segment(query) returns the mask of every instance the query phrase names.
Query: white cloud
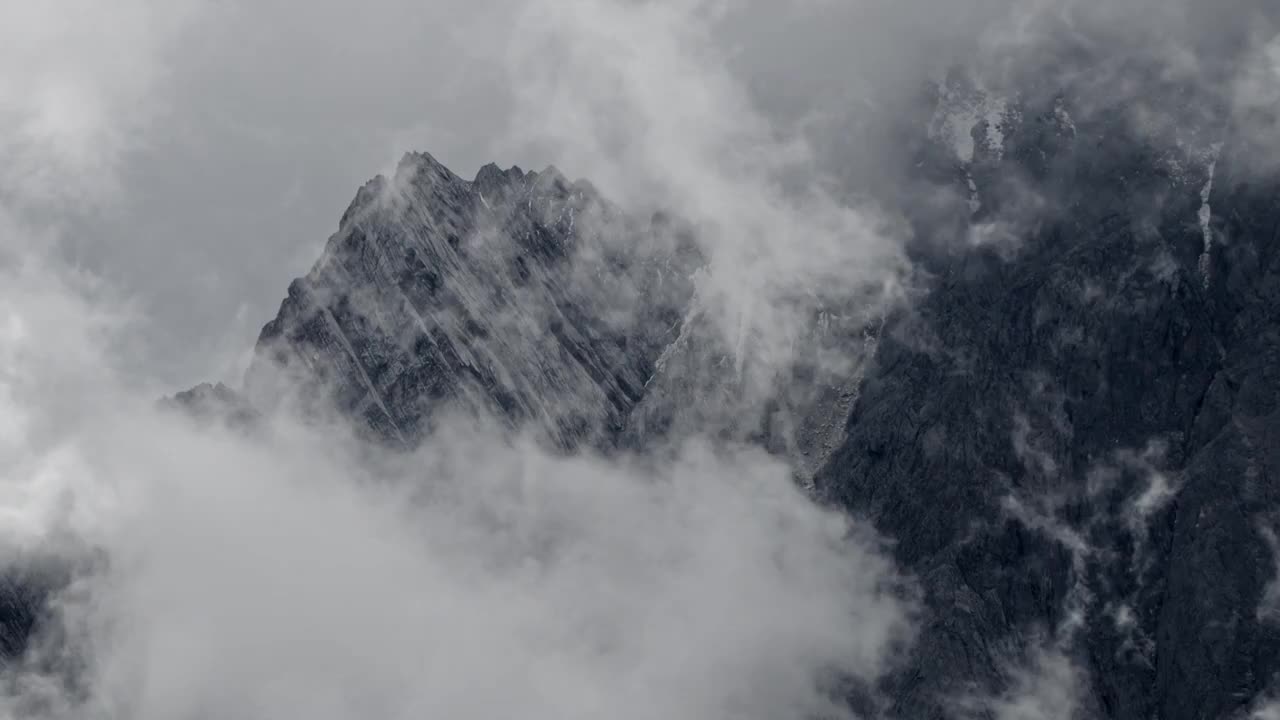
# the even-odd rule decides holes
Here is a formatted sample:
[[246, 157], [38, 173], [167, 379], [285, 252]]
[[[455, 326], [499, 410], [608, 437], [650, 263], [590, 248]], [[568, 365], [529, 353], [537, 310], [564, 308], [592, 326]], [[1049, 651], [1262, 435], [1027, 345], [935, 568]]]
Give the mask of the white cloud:
[[1280, 720], [1280, 702], [1272, 701], [1266, 701], [1258, 704], [1250, 713], [1250, 720]]
[[[518, 105], [511, 142], [518, 147], [539, 147], [627, 204], [668, 208], [693, 222], [710, 260], [709, 271], [698, 279], [697, 309], [729, 348], [746, 392], [766, 393], [775, 374], [792, 362], [818, 309], [851, 315], [851, 328], [876, 316], [891, 301], [906, 264], [901, 251], [904, 234], [868, 205], [855, 205], [839, 197], [803, 136], [784, 131], [760, 110], [744, 82], [732, 73], [729, 58], [713, 34], [728, 10], [720, 3], [686, 0], [664, 3], [621, 3], [608, 0], [576, 0], [572, 2], [531, 2], [518, 15], [507, 62]], [[791, 12], [789, 2], [778, 13]]]
[[989, 707], [998, 720], [1070, 720], [1082, 716], [1084, 685], [1079, 670], [1069, 657], [1057, 650], [1044, 650], [1037, 654], [1030, 665], [1014, 672], [1012, 688], [991, 702]]
[[165, 76], [167, 54], [198, 7], [195, 0], [126, 0], [107, 4], [83, 0], [52, 0], [38, 3], [13, 2], [0, 5], [0, 26], [6, 27], [6, 41], [0, 49], [0, 173], [0, 186], [11, 199], [40, 203], [97, 203], [116, 190], [121, 158], [160, 109], [153, 94]]
[[[20, 716], [32, 707], [45, 707], [45, 717], [312, 717], [489, 717], [518, 713], [527, 717], [803, 717], [830, 709], [820, 683], [832, 674], [876, 677], [907, 634], [909, 608], [886, 592], [896, 575], [876, 548], [850, 538], [849, 521], [812, 504], [792, 483], [785, 466], [754, 451], [720, 454], [694, 444], [672, 465], [548, 457], [533, 445], [467, 431], [447, 432], [411, 457], [371, 462], [337, 430], [297, 424], [282, 417], [255, 435], [189, 424], [157, 410], [149, 395], [121, 385], [95, 335], [94, 310], [73, 289], [47, 278], [42, 283], [5, 283], [10, 323], [25, 326], [5, 379], [35, 378], [16, 393], [29, 419], [52, 422], [38, 441], [7, 447], [0, 488], [37, 488], [57, 498], [3, 492], [5, 530], [32, 545], [65, 538], [105, 559], [61, 597], [61, 627], [67, 636], [25, 669], [10, 668], [3, 711]], [[87, 698], [72, 697], [36, 669], [65, 651], [86, 664]], [[75, 418], [62, 417], [44, 394], [57, 384], [78, 388]]]

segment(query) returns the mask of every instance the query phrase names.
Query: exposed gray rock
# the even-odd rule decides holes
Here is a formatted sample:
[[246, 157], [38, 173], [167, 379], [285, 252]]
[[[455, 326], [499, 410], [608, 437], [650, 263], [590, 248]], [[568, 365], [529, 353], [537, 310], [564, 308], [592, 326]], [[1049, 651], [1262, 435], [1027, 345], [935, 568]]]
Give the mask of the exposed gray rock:
[[46, 591], [42, 583], [36, 581], [23, 570], [12, 569], [0, 575], [0, 667], [22, 656], [39, 620], [43, 614]]
[[539, 174], [486, 166], [472, 183], [461, 179], [424, 153], [405, 156], [394, 178], [377, 178], [361, 189], [312, 272], [293, 283], [276, 319], [264, 328], [246, 380], [246, 395], [267, 407], [290, 396], [316, 399], [366, 421], [379, 437], [410, 445], [430, 430], [432, 417], [449, 409], [482, 412], [515, 425], [532, 424], [563, 449], [587, 443], [607, 447], [619, 433], [653, 373], [658, 356], [676, 335], [692, 290], [690, 274], [701, 261], [689, 238], [674, 232], [667, 221], [640, 223], [622, 214], [585, 183], [570, 183], [552, 167]]
[[233, 427], [253, 428], [260, 419], [260, 414], [249, 401], [239, 393], [220, 382], [215, 384], [205, 383], [161, 400], [161, 407], [182, 412], [199, 422], [224, 422]]

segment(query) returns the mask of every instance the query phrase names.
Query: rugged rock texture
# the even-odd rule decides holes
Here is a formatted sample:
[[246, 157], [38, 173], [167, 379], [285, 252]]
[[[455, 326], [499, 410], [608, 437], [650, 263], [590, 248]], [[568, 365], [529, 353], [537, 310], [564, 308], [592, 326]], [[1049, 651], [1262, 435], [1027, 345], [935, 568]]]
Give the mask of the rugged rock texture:
[[[72, 567], [61, 558], [19, 552], [10, 557], [0, 571], [0, 673], [25, 659], [25, 654], [39, 636], [49, 617], [49, 602], [60, 589], [67, 586], [72, 575]], [[5, 676], [0, 679], [1, 684], [11, 679]]]
[[[360, 190], [311, 273], [293, 282], [277, 317], [263, 328], [243, 392], [249, 402], [265, 410], [282, 401], [302, 401], [311, 410], [361, 418], [378, 440], [409, 447], [429, 433], [433, 417], [454, 411], [496, 419], [513, 427], [538, 427], [554, 445], [567, 451], [585, 444], [598, 450], [650, 447], [657, 439], [700, 433], [732, 439], [752, 438], [801, 459], [806, 478], [833, 447], [857, 388], [853, 378], [822, 376], [803, 362], [782, 383], [747, 378], [694, 293], [693, 273], [703, 264], [692, 229], [661, 212], [642, 223], [618, 210], [585, 182], [569, 183], [554, 167], [538, 174], [486, 165], [472, 182], [464, 181], [424, 153], [404, 157], [394, 178], [377, 177]], [[827, 310], [812, 317], [811, 344], [862, 356], [865, 328]], [[176, 399], [189, 404], [236, 403], [225, 389], [201, 387]], [[778, 389], [777, 397], [761, 397], [758, 386]]]
[[35, 581], [23, 570], [10, 570], [0, 577], [0, 668], [9, 661], [22, 655], [41, 615], [46, 593], [42, 583]]
[[1280, 630], [1267, 620], [1274, 597], [1279, 415], [1280, 285], [1280, 186], [1231, 156], [1233, 139], [1225, 126], [1215, 145], [1194, 136], [1184, 143], [1134, 127], [1120, 106], [1075, 113], [1071, 95], [994, 100], [964, 86], [943, 93], [944, 120], [919, 155], [920, 187], [950, 187], [954, 202], [913, 216], [919, 235], [918, 259], [936, 275], [927, 295], [909, 311], [889, 320], [840, 447], [815, 479], [825, 499], [868, 518], [894, 542], [897, 559], [921, 580], [929, 615], [908, 670], [886, 683], [892, 717], [952, 718], [965, 699], [1015, 692], [1010, 680], [1045, 654], [1074, 662], [1080, 685], [1078, 714], [1088, 717], [1194, 719], [1240, 716], [1271, 686], [1280, 667]]

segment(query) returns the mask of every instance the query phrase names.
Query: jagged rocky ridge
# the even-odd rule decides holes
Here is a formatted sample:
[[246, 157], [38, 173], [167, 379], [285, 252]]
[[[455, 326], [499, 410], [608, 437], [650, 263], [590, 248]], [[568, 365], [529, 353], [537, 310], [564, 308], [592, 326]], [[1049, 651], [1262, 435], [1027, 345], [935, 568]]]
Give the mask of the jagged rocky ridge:
[[[263, 329], [244, 386], [246, 401], [266, 412], [279, 402], [301, 402], [310, 413], [330, 410], [361, 419], [376, 440], [409, 447], [429, 434], [434, 418], [453, 411], [496, 420], [512, 428], [535, 429], [560, 450], [637, 448], [663, 436], [700, 432], [757, 439], [816, 457], [829, 444], [818, 430], [779, 428], [779, 407], [806, 409], [793, 415], [826, 418], [820, 409], [847, 402], [853, 391], [846, 387], [833, 398], [814, 391], [837, 387], [842, 378], [823, 378], [830, 386], [786, 384], [774, 405], [734, 400], [741, 392], [732, 356], [696, 299], [694, 275], [704, 264], [692, 227], [660, 211], [641, 222], [619, 210], [583, 181], [571, 183], [553, 167], [538, 173], [487, 165], [468, 183], [426, 154], [405, 155], [393, 178], [377, 177], [360, 190], [311, 273], [293, 282], [277, 316]], [[848, 345], [843, 324], [815, 315], [814, 332]], [[216, 387], [195, 396], [222, 398]]]
[[[909, 195], [943, 200], [904, 206], [915, 231], [912, 257], [932, 278], [919, 299], [867, 334], [861, 326], [836, 331], [851, 353], [875, 352], [865, 375], [812, 383], [802, 402], [784, 403], [802, 438], [780, 450], [805, 452], [817, 497], [874, 523], [923, 590], [925, 613], [910, 659], [875, 692], [849, 698], [859, 708], [899, 718], [948, 718], [967, 713], [964, 698], [999, 696], [1044, 652], [1062, 654], [1080, 674], [1080, 714], [1087, 717], [1197, 719], [1241, 716], [1274, 687], [1280, 667], [1280, 629], [1273, 623], [1280, 456], [1280, 181], [1249, 163], [1249, 147], [1227, 125], [1191, 124], [1186, 136], [1133, 128], [1120, 100], [1101, 108], [1060, 87], [1002, 97], [955, 75], [913, 127]], [[690, 231], [669, 218], [630, 219], [583, 182], [570, 183], [553, 169], [534, 174], [488, 166], [468, 183], [426, 155], [409, 155], [391, 178], [377, 178], [361, 189], [313, 270], [293, 283], [277, 317], [264, 328], [243, 390], [205, 385], [175, 399], [207, 416], [233, 412], [246, 421], [282, 402], [350, 416], [382, 442], [411, 446], [446, 411], [484, 413], [516, 426], [534, 425], [559, 449], [635, 447], [679, 426], [680, 399], [695, 391], [732, 395], [732, 384], [716, 380], [722, 349], [701, 347], [692, 276], [702, 262]], [[38, 595], [12, 582], [0, 587], [3, 651], [18, 653], [35, 619]], [[745, 436], [779, 448], [767, 424], [750, 419]]]
[[246, 395], [258, 406], [295, 398], [323, 398], [322, 405], [364, 420], [379, 439], [409, 446], [429, 432], [434, 415], [452, 410], [479, 412], [512, 424], [537, 426], [557, 447], [610, 446], [621, 433], [665, 347], [675, 339], [692, 291], [691, 274], [702, 261], [688, 233], [662, 214], [640, 223], [620, 212], [585, 182], [571, 183], [552, 167], [541, 173], [485, 166], [473, 182], [464, 181], [426, 154], [406, 155], [393, 178], [378, 177], [360, 190], [311, 273], [292, 283], [278, 316], [263, 329], [246, 381]]

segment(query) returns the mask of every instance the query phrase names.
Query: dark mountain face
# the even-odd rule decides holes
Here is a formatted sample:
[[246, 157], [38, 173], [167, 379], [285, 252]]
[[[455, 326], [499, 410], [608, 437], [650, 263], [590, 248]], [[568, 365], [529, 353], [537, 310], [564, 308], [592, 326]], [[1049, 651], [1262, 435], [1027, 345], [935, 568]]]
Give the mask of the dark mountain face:
[[[1268, 621], [1276, 501], [1277, 380], [1279, 184], [1233, 150], [1232, 128], [1224, 126], [1214, 143], [1180, 145], [1142, 131], [1117, 107], [1075, 114], [1068, 98], [996, 101], [969, 87], [945, 93], [940, 141], [922, 146], [919, 186], [952, 188], [953, 203], [944, 210], [915, 216], [919, 259], [936, 277], [922, 301], [889, 320], [847, 426], [847, 439], [817, 475], [817, 490], [826, 500], [868, 518], [895, 543], [895, 555], [922, 583], [929, 612], [909, 670], [887, 683], [894, 717], [948, 717], [957, 697], [998, 694], [1047, 647], [1066, 656], [1080, 669], [1084, 716], [1124, 718], [1211, 718], [1239, 716], [1271, 686], [1280, 667], [1280, 631]], [[954, 237], [974, 241], [956, 250]]]
[[[1101, 104], [1086, 89], [1034, 87], [1002, 97], [957, 74], [944, 84], [903, 140], [913, 151], [906, 183], [893, 194], [913, 229], [912, 257], [927, 280], [916, 299], [878, 322], [832, 320], [835, 310], [812, 317], [809, 340], [871, 363], [827, 376], [799, 362], [763, 403], [745, 402], [728, 354], [698, 311], [695, 273], [703, 264], [694, 232], [662, 214], [640, 221], [552, 169], [537, 174], [486, 166], [472, 182], [459, 178], [427, 155], [407, 155], [393, 178], [378, 177], [361, 189], [313, 270], [291, 284], [278, 316], [264, 327], [242, 391], [204, 385], [174, 400], [204, 416], [228, 413], [247, 423], [282, 403], [352, 418], [378, 442], [412, 447], [450, 412], [493, 419], [510, 427], [531, 427], [559, 451], [639, 449], [697, 432], [757, 442], [791, 458], [818, 498], [873, 523], [923, 590], [925, 610], [910, 659], [880, 687], [888, 717], [940, 718], [966, 714], [966, 698], [1002, 696], [1048, 653], [1076, 668], [1080, 707], [1052, 708], [1062, 716], [1193, 719], [1240, 716], [1272, 689], [1280, 663], [1280, 629], [1272, 623], [1280, 501], [1280, 178], [1258, 169], [1246, 139], [1170, 87], [1155, 94], [1173, 104], [1159, 128], [1136, 123], [1123, 95]], [[40, 605], [21, 583], [0, 583], [0, 654], [19, 654]]]

